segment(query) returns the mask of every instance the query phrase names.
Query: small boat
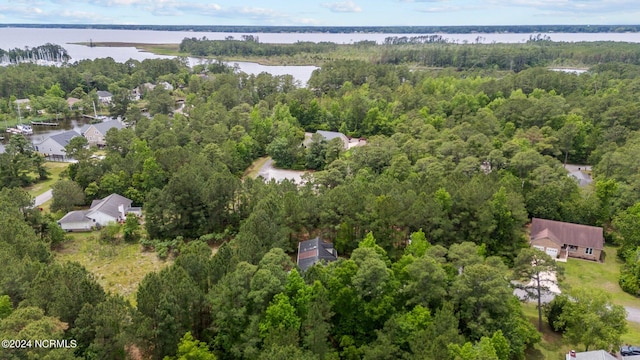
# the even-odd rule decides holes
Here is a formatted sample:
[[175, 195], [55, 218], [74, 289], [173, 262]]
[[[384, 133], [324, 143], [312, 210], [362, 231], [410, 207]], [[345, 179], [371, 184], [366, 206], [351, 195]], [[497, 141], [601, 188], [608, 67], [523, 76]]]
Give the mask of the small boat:
[[7, 134], [8, 133], [15, 134], [21, 134], [21, 130], [20, 130], [16, 128], [10, 127], [6, 129]]
[[22, 124], [18, 124], [16, 127], [20, 132], [21, 133], [25, 135], [29, 135], [33, 134], [33, 130], [31, 126]]

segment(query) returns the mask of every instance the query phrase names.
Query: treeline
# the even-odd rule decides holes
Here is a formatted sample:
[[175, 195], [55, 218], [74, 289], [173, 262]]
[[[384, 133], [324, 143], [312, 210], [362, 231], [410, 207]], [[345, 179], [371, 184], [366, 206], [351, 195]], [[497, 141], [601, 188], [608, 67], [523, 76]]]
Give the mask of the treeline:
[[434, 33], [466, 34], [471, 33], [540, 33], [558, 32], [571, 33], [636, 32], [640, 31], [640, 25], [497, 25], [487, 26], [477, 25], [455, 26], [265, 26], [231, 25], [128, 25], [106, 24], [5, 24], [11, 27], [42, 28], [85, 29], [147, 30], [168, 31], [191, 31], [214, 32], [249, 33], [369, 33], [427, 34]]
[[188, 53], [195, 56], [277, 56], [286, 55], [290, 56], [302, 53], [309, 53], [313, 54], [333, 51], [339, 46], [331, 42], [322, 42], [318, 43], [310, 42], [297, 42], [293, 44], [268, 44], [246, 39], [240, 40], [213, 40], [190, 38], [184, 38], [180, 45], [180, 52]]
[[235, 40], [213, 40], [190, 38], [184, 38], [179, 48], [182, 53], [198, 56], [283, 56], [307, 55], [306, 59], [317, 61], [322, 58], [335, 59], [360, 57], [376, 63], [398, 65], [402, 64], [444, 68], [451, 67], [462, 69], [491, 69], [506, 70], [518, 72], [528, 68], [543, 66], [591, 66], [600, 64], [617, 63], [640, 65], [640, 50], [636, 44], [613, 42], [586, 42], [574, 43], [554, 42], [539, 34], [532, 37], [524, 44], [505, 44], [501, 43], [483, 44], [479, 36], [474, 44], [460, 44], [450, 42], [439, 35], [406, 37], [387, 37], [383, 45], [376, 45], [375, 42], [368, 41], [347, 45], [340, 45], [325, 42], [321, 43], [301, 42], [293, 44], [264, 44], [257, 41]]
[[413, 63], [431, 67], [457, 67], [462, 69], [483, 68], [520, 71], [530, 67], [560, 65], [576, 65], [589, 66], [614, 62], [640, 65], [640, 50], [635, 44], [627, 43], [603, 42], [561, 43], [536, 39], [532, 39], [525, 44], [429, 44], [419, 47], [384, 47], [378, 60], [382, 63], [396, 64]]
[[36, 62], [38, 60], [42, 60], [56, 62], [67, 62], [70, 58], [65, 48], [59, 45], [47, 43], [47, 44], [31, 48], [27, 47], [23, 49], [17, 48], [6, 50], [0, 49], [0, 63], [32, 62]]

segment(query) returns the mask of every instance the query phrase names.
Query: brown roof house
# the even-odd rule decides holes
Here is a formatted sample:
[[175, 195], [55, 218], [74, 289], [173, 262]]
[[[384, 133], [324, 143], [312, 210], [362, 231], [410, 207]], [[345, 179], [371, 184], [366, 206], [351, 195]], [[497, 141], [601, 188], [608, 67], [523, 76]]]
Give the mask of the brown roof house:
[[599, 261], [601, 256], [604, 244], [603, 229], [598, 227], [576, 224], [536, 218], [532, 218], [530, 246], [531, 246], [547, 253], [552, 257], [561, 261], [566, 261], [567, 257], [571, 257]]

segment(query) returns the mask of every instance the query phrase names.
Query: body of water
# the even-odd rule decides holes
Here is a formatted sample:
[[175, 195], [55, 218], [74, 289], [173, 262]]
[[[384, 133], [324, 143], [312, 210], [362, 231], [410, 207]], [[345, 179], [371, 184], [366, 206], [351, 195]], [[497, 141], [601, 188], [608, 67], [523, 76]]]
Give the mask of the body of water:
[[[45, 140], [50, 136], [70, 130], [75, 130], [79, 133], [82, 126], [89, 123], [90, 119], [84, 118], [77, 119], [67, 119], [59, 121], [60, 126], [43, 126], [33, 125], [33, 135], [26, 135], [26, 138], [33, 144], [38, 144]], [[0, 143], [0, 153], [4, 153], [5, 149], [4, 145], [7, 144], [12, 134], [6, 133], [0, 133], [5, 138]]]
[[[140, 60], [155, 58], [168, 58], [170, 57], [139, 51], [133, 47], [89, 47], [72, 43], [90, 42], [169, 43], [179, 43], [186, 37], [205, 38], [213, 40], [222, 40], [230, 36], [240, 40], [243, 35], [252, 35], [264, 43], [294, 43], [299, 41], [320, 42], [332, 42], [340, 44], [347, 44], [365, 40], [381, 43], [388, 37], [411, 37], [431, 34], [337, 33], [245, 33], [170, 31], [129, 30], [21, 28], [4, 27], [0, 29], [0, 49], [8, 49], [40, 46], [46, 43], [59, 44], [67, 50], [73, 61], [110, 57], [119, 62], [124, 62], [130, 59]], [[445, 39], [459, 43], [521, 43], [538, 34], [514, 33], [477, 34], [439, 34]], [[640, 33], [545, 33], [554, 41], [574, 42], [587, 41], [611, 41], [640, 43]], [[267, 66], [246, 62], [238, 62], [240, 70], [250, 74], [265, 72], [275, 75], [291, 74], [301, 85], [305, 85], [316, 67], [312, 66]], [[191, 64], [197, 64], [203, 60], [195, 58], [189, 58]]]

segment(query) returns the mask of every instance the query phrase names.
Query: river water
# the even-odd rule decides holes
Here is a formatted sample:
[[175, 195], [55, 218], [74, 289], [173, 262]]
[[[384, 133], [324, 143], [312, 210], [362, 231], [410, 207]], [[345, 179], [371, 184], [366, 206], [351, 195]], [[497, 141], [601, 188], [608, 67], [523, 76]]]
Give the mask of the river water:
[[[366, 40], [382, 43], [389, 36], [407, 37], [425, 35], [429, 34], [341, 33], [245, 33], [170, 31], [83, 29], [53, 29], [0, 27], [0, 49], [34, 47], [48, 43], [59, 44], [67, 50], [73, 61], [110, 57], [119, 62], [124, 62], [129, 59], [142, 60], [152, 58], [167, 58], [169, 57], [140, 51], [133, 47], [91, 47], [72, 44], [84, 42], [171, 43], [180, 43], [185, 37], [221, 40], [231, 36], [238, 40], [244, 35], [252, 35], [264, 43], [294, 43], [299, 41], [320, 42], [324, 41], [345, 44]], [[312, 66], [268, 66], [247, 62], [230, 62], [231, 66], [237, 63], [241, 71], [251, 74], [266, 72], [275, 75], [291, 74], [301, 85], [305, 85], [316, 67]], [[449, 41], [475, 43], [521, 43], [538, 34], [516, 33], [495, 33], [485, 34], [477, 33], [475, 34], [438, 34]], [[640, 33], [548, 33], [543, 35], [550, 37], [554, 41], [572, 42], [589, 41], [612, 41], [640, 43]], [[191, 65], [201, 62], [196, 58], [189, 58]]]

